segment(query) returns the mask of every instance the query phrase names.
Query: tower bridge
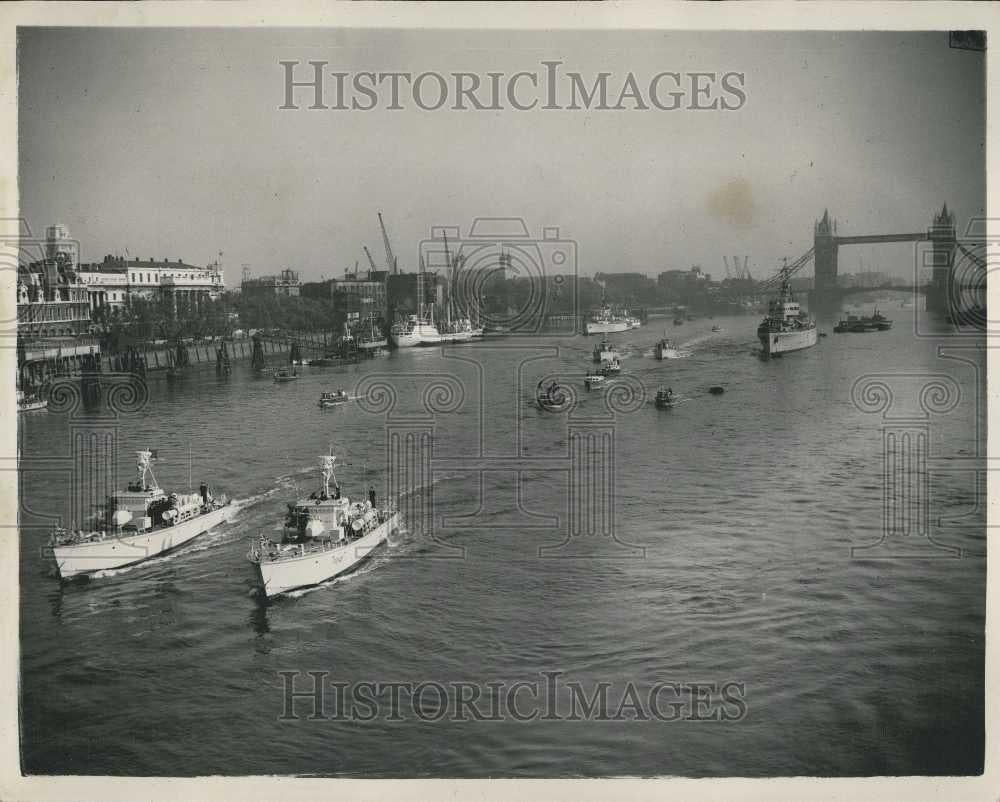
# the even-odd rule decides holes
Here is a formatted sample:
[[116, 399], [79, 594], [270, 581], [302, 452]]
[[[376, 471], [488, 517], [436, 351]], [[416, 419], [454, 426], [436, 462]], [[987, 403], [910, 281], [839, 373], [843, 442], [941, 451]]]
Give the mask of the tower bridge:
[[[956, 247], [955, 222], [954, 214], [944, 204], [940, 212], [934, 215], [931, 226], [925, 231], [904, 233], [856, 235], [842, 235], [838, 233], [836, 220], [831, 218], [825, 209], [822, 219], [816, 222], [814, 228], [814, 246], [811, 253], [815, 264], [814, 288], [810, 296], [810, 306], [818, 315], [835, 309], [840, 293], [837, 282], [839, 248], [843, 245], [871, 244], [930, 241], [929, 261], [914, 267], [931, 267], [932, 280], [927, 292], [927, 307], [929, 311], [943, 313], [948, 310], [948, 294]], [[914, 283], [918, 283], [919, 275], [914, 275]]]

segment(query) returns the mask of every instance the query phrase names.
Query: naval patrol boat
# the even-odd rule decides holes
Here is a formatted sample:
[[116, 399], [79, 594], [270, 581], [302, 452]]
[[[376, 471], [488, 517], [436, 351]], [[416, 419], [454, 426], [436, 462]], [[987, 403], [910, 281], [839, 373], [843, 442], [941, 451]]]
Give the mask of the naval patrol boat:
[[815, 322], [800, 308], [800, 304], [794, 300], [790, 287], [790, 270], [785, 263], [780, 272], [781, 280], [779, 295], [769, 303], [768, 313], [757, 329], [758, 338], [762, 345], [764, 354], [770, 356], [804, 349], [817, 345], [817, 330]]
[[260, 586], [267, 598], [299, 589], [318, 585], [350, 570], [366, 558], [400, 526], [400, 514], [388, 504], [378, 506], [374, 489], [370, 489], [368, 500], [353, 502], [342, 494], [335, 473], [336, 458], [332, 453], [320, 457], [321, 484], [319, 490], [288, 505], [281, 543], [276, 543], [263, 534], [252, 542], [247, 558], [255, 567]]
[[167, 493], [159, 485], [150, 465], [157, 454], [152, 450], [136, 451], [138, 478], [110, 497], [88, 530], [55, 527], [50, 540], [50, 549], [60, 576], [64, 578], [132, 565], [179, 547], [232, 517], [238, 507], [224, 496], [217, 497], [211, 494], [207, 485], [202, 484], [198, 493]]

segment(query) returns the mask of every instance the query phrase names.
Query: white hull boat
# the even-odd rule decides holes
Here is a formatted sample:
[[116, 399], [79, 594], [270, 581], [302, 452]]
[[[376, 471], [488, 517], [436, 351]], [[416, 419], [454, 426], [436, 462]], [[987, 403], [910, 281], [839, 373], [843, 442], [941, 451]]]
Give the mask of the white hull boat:
[[65, 579], [84, 574], [120, 568], [144, 561], [178, 548], [231, 518], [236, 512], [236, 506], [230, 503], [223, 507], [176, 525], [143, 533], [108, 535], [103, 538], [66, 546], [53, 546], [52, 551], [60, 576]]
[[790, 271], [786, 264], [781, 271], [781, 282], [779, 296], [770, 302], [767, 315], [758, 327], [757, 333], [766, 357], [805, 349], [817, 345], [817, 330], [815, 322], [805, 313], [794, 299], [790, 287]]
[[679, 352], [668, 338], [665, 338], [656, 344], [654, 351], [655, 356], [657, 360], [671, 359], [679, 358]]
[[605, 339], [602, 339], [601, 343], [594, 348], [593, 353], [593, 362], [597, 364], [602, 364], [606, 362], [612, 362], [620, 359], [620, 355], [616, 348]]
[[390, 337], [393, 344], [396, 348], [405, 348], [426, 345], [436, 345], [442, 342], [441, 335], [436, 325], [431, 320], [411, 315], [406, 322], [392, 327]]
[[209, 493], [207, 485], [201, 485], [199, 493], [167, 494], [159, 487], [149, 465], [156, 452], [145, 450], [137, 452], [139, 480], [129, 484], [126, 490], [114, 494], [90, 531], [55, 529], [50, 542], [52, 555], [60, 576], [65, 579], [79, 575], [129, 566], [175, 549], [228, 520], [236, 513], [237, 507], [224, 497], [216, 498]]
[[765, 354], [771, 355], [792, 352], [809, 348], [817, 344], [817, 332], [814, 326], [813, 328], [804, 330], [781, 332], [769, 332], [765, 335], [761, 334], [760, 338]]
[[585, 331], [587, 335], [609, 333], [617, 333], [627, 331], [630, 327], [627, 321], [621, 320], [614, 320], [602, 321], [592, 320], [585, 323]]
[[374, 488], [370, 488], [367, 502], [353, 502], [341, 493], [334, 471], [336, 458], [331, 454], [320, 457], [322, 481], [320, 490], [289, 505], [281, 543], [276, 543], [263, 535], [252, 543], [247, 558], [254, 565], [259, 585], [268, 598], [298, 589], [316, 586], [350, 570], [363, 560], [400, 525], [400, 514], [389, 506], [377, 507]]
[[632, 320], [626, 313], [618, 314], [614, 313], [606, 301], [602, 300], [601, 308], [593, 313], [584, 326], [584, 331], [586, 335], [624, 332], [632, 328]]
[[[365, 559], [380, 545], [385, 542], [391, 532], [399, 528], [399, 513], [393, 513], [384, 521], [360, 538], [341, 546], [329, 545], [324, 548], [309, 550], [305, 546], [285, 545], [285, 556], [273, 561], [262, 560], [255, 563], [260, 584], [266, 595], [270, 597], [298, 589], [315, 586], [351, 570]], [[296, 557], [296, 551], [302, 552]]]

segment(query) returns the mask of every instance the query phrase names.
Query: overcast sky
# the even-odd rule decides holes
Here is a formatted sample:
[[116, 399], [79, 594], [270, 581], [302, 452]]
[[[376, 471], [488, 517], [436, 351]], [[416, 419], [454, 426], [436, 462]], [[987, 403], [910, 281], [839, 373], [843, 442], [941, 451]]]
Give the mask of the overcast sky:
[[[984, 53], [949, 48], [947, 33], [571, 33], [248, 30], [21, 29], [19, 50], [21, 213], [37, 233], [51, 222], [63, 222], [80, 242], [85, 262], [112, 252], [205, 264], [223, 250], [228, 285], [235, 286], [244, 262], [258, 275], [289, 266], [307, 279], [339, 276], [370, 247], [380, 263], [384, 257], [375, 211], [382, 210], [402, 269], [415, 269], [419, 241], [436, 225], [468, 226], [476, 216], [523, 216], [534, 236], [550, 225], [578, 243], [580, 273], [662, 270], [699, 264], [718, 278], [724, 275], [722, 255], [749, 254], [756, 273], [772, 272], [784, 255], [792, 259], [811, 247], [813, 222], [828, 206], [843, 234], [921, 231], [944, 201], [958, 213], [960, 229], [983, 210], [985, 190]], [[588, 79], [610, 71], [613, 101], [629, 71], [645, 86], [657, 72], [741, 72], [747, 101], [737, 110], [437, 110], [307, 111], [311, 92], [299, 93], [301, 110], [283, 110], [285, 60], [328, 60], [329, 72], [543, 72], [542, 61], [555, 60]], [[882, 268], [901, 275], [908, 269], [908, 245], [841, 249], [841, 272]]]

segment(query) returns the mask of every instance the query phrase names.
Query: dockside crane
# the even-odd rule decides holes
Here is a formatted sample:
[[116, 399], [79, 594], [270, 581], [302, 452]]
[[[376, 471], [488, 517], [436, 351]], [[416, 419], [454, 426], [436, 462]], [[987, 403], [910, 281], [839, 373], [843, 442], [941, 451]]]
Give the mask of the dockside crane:
[[389, 238], [386, 230], [381, 212], [378, 212], [378, 218], [384, 242], [386, 257], [387, 270], [394, 274], [396, 273], [397, 263], [392, 251]]
[[366, 245], [362, 246], [370, 265], [371, 271], [375, 272], [377, 269], [373, 258], [369, 250]]

